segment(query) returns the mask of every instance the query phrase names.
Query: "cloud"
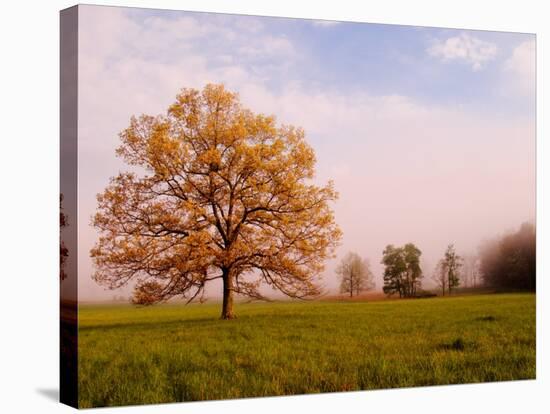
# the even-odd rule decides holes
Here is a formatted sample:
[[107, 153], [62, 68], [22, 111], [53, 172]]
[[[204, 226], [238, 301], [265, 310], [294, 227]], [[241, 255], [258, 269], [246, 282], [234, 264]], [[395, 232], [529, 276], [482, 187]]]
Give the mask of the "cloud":
[[[158, 15], [141, 18], [132, 16], [126, 8], [82, 6], [80, 23], [80, 41], [79, 52], [81, 96], [86, 97], [81, 103], [83, 116], [80, 125], [83, 148], [95, 148], [102, 143], [109, 146], [113, 143], [96, 139], [98, 135], [109, 136], [116, 141], [118, 132], [132, 113], [162, 113], [181, 87], [200, 87], [209, 82], [222, 82], [234, 88], [245, 82], [260, 83], [275, 76], [280, 77], [290, 69], [290, 62], [299, 62], [299, 57], [292, 43], [287, 37], [264, 32], [262, 23], [256, 18], [250, 17], [251, 23], [245, 31], [242, 16], [189, 14], [166, 18]], [[97, 125], [96, 119], [103, 120]]]
[[444, 62], [455, 61], [460, 61], [469, 64], [474, 72], [482, 69], [486, 63], [492, 60], [496, 57], [498, 50], [495, 44], [481, 40], [465, 33], [460, 34], [460, 35], [448, 38], [444, 40], [440, 39], [436, 40], [432, 46], [426, 51], [432, 56], [440, 59]]
[[510, 57], [504, 62], [503, 69], [504, 72], [507, 77], [508, 84], [511, 85], [514, 91], [522, 95], [526, 95], [533, 96], [535, 92], [536, 82], [536, 47], [535, 40], [530, 40], [522, 43], [515, 47]]
[[286, 37], [278, 36], [279, 37], [267, 35], [263, 37], [261, 43], [251, 42], [251, 44], [245, 44], [239, 47], [238, 52], [242, 55], [251, 58], [260, 58], [264, 59], [266, 55], [270, 57], [281, 56], [291, 57], [296, 54], [293, 45]]
[[338, 21], [328, 20], [312, 20], [311, 22], [313, 26], [324, 28], [328, 28], [336, 26], [342, 23]]

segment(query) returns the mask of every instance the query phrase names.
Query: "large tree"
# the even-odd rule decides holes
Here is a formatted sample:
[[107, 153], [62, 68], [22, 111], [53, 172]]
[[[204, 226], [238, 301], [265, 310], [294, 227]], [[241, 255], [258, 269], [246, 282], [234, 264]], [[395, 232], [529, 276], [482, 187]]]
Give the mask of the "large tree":
[[120, 173], [98, 197], [98, 211], [93, 220], [100, 233], [99, 240], [91, 252], [97, 270], [94, 275], [95, 281], [114, 289], [135, 280], [134, 303], [149, 304], [180, 296], [190, 301], [203, 296], [205, 285], [216, 278], [223, 281], [222, 319], [233, 318], [233, 294], [264, 298], [260, 291], [262, 282], [291, 297], [300, 298], [318, 294], [320, 290], [316, 279], [324, 267], [324, 260], [331, 257], [341, 235], [329, 203], [338, 197], [332, 185], [318, 186], [313, 183], [315, 160], [314, 150], [307, 144], [302, 129], [291, 126], [277, 126], [273, 116], [258, 115], [242, 107], [236, 94], [219, 85], [209, 84], [203, 90], [183, 89], [165, 115], [132, 117], [128, 128], [119, 134], [122, 142], [116, 153], [137, 171]]
[[384, 285], [383, 289], [384, 293], [391, 295], [397, 293], [402, 297], [413, 297], [417, 295], [417, 290], [420, 286], [420, 279], [423, 277], [420, 262], [421, 251], [412, 243], [407, 243], [405, 246], [399, 247], [388, 245], [383, 252], [382, 264], [385, 266], [384, 273]]
[[363, 291], [374, 289], [373, 275], [368, 260], [362, 258], [356, 253], [350, 252], [342, 259], [337, 268], [336, 271], [340, 278], [340, 289], [341, 293], [347, 293], [352, 298], [354, 294], [358, 295]]

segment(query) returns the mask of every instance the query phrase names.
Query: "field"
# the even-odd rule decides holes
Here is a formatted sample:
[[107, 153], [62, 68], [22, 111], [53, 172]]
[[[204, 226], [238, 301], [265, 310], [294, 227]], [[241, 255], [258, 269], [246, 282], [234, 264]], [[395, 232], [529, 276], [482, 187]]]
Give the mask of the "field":
[[535, 294], [494, 294], [461, 297], [367, 302], [324, 301], [236, 304], [237, 320], [219, 321], [220, 304], [187, 305], [169, 304], [160, 306], [136, 308], [129, 305], [80, 305], [79, 313], [79, 406], [85, 407], [235, 398], [478, 382], [529, 379], [535, 378]]

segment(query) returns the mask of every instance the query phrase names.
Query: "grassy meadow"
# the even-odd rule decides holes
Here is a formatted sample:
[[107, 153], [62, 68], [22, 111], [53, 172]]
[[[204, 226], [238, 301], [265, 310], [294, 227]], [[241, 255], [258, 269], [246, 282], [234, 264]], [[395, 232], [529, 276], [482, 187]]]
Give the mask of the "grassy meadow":
[[535, 379], [535, 294], [491, 294], [459, 297], [365, 302], [359, 301], [284, 302], [236, 304], [237, 319], [228, 321], [219, 320], [220, 304], [187, 305], [173, 304], [137, 308], [130, 305], [79, 305], [79, 407], [107, 406], [281, 395], [525, 379]]

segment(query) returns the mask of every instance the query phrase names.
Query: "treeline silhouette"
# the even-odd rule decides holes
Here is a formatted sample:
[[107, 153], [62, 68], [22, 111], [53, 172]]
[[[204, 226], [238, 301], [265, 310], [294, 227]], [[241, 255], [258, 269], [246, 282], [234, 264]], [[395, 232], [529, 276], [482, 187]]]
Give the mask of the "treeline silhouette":
[[528, 223], [523, 223], [518, 231], [506, 235], [502, 237], [490, 240], [482, 244], [479, 254], [480, 260], [480, 270], [483, 280], [485, 286], [495, 288], [518, 290], [525, 290], [536, 291], [536, 234], [535, 225]]

